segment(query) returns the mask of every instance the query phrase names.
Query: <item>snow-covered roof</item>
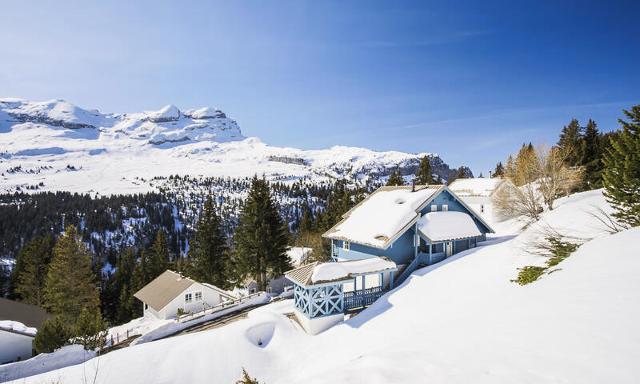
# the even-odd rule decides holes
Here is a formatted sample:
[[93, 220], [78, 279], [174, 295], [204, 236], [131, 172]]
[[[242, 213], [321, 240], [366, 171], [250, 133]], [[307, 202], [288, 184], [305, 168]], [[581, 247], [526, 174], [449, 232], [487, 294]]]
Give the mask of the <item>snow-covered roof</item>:
[[28, 327], [22, 323], [17, 321], [7, 320], [0, 320], [0, 330], [8, 331], [10, 332], [17, 333], [29, 336], [35, 336], [38, 330], [34, 327]]
[[365, 259], [349, 261], [332, 262], [320, 263], [316, 262], [308, 264], [290, 271], [285, 274], [288, 279], [299, 285], [305, 286], [344, 281], [349, 281], [357, 276], [396, 270], [398, 266], [392, 261], [383, 257], [374, 257]]
[[293, 266], [296, 267], [302, 265], [306, 260], [313, 250], [312, 248], [304, 247], [289, 247], [286, 253], [290, 260]]
[[378, 248], [385, 249], [392, 243], [399, 234], [418, 217], [420, 208], [432, 197], [436, 195], [445, 186], [433, 185], [416, 186], [414, 192], [411, 186], [389, 187], [381, 187], [344, 215], [344, 219], [329, 230], [322, 236], [333, 239], [349, 241]]
[[468, 238], [482, 235], [474, 221], [469, 215], [463, 212], [451, 211], [438, 211], [436, 212], [430, 212], [421, 217], [417, 222], [418, 232], [431, 241], [441, 241]]
[[449, 185], [449, 189], [461, 197], [470, 196], [481, 196], [486, 197], [491, 196], [496, 189], [504, 182], [504, 180], [496, 177], [497, 178], [471, 178], [457, 179]]

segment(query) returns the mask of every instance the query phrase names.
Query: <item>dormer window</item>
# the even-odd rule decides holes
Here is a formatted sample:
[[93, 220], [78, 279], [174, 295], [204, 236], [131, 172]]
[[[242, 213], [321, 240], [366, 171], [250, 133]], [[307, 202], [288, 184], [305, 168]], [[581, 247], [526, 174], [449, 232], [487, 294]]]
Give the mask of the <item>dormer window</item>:
[[442, 207], [442, 211], [448, 211], [448, 206], [447, 204], [443, 204]]
[[431, 212], [436, 212], [437, 210], [437, 205], [433, 204], [435, 205], [431, 205]]

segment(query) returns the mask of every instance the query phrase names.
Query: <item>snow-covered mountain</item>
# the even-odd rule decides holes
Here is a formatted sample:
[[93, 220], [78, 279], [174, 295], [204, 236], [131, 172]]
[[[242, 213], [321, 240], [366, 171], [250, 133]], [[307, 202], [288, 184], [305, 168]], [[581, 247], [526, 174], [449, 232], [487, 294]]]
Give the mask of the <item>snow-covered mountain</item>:
[[[218, 109], [210, 107], [182, 111], [170, 104], [157, 111], [116, 114], [83, 109], [63, 100], [36, 102], [10, 98], [0, 99], [0, 192], [12, 192], [16, 190], [66, 190], [74, 192], [98, 192], [102, 194], [141, 192], [155, 189], [147, 180], [174, 175], [242, 177], [264, 174], [268, 179], [290, 181], [306, 178], [321, 181], [345, 177], [351, 180], [363, 181], [388, 174], [389, 170], [398, 166], [407, 173], [415, 169], [420, 158], [428, 153], [412, 154], [392, 151], [378, 152], [362, 148], [338, 146], [323, 150], [306, 150], [270, 146], [253, 137], [244, 137], [237, 123]], [[437, 155], [431, 155], [435, 173], [446, 179], [451, 170]]]

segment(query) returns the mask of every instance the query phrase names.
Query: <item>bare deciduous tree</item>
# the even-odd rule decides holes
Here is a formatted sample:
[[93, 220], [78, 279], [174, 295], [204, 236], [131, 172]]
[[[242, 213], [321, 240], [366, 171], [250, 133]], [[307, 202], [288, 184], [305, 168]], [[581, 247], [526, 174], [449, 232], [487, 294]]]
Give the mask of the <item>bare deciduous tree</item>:
[[537, 182], [539, 191], [545, 204], [549, 210], [553, 210], [553, 204], [556, 198], [562, 194], [567, 195], [581, 183], [583, 173], [581, 168], [577, 167], [570, 167], [566, 165], [566, 161], [571, 152], [571, 149], [561, 149], [557, 147], [548, 148], [542, 145], [537, 148], [536, 152], [539, 172]]
[[509, 183], [494, 194], [493, 200], [495, 208], [498, 214], [504, 217], [525, 216], [537, 221], [545, 206], [552, 211], [554, 200], [563, 194], [567, 195], [580, 183], [583, 171], [579, 168], [568, 167], [565, 160], [568, 154], [563, 150], [541, 146], [536, 149], [531, 146], [522, 146], [514, 161], [512, 156], [508, 159], [505, 176]]
[[536, 221], [543, 210], [540, 195], [536, 190], [537, 189], [532, 182], [519, 187], [509, 181], [493, 195], [493, 202], [495, 210], [501, 217], [506, 218], [522, 216], [528, 217]]

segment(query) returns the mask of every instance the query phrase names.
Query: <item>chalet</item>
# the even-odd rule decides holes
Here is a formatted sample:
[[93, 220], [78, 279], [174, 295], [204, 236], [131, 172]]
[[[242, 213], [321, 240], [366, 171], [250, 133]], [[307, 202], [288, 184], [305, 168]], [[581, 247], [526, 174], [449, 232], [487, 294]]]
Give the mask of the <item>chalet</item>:
[[479, 178], [457, 179], [449, 185], [449, 189], [453, 192], [463, 201], [476, 212], [485, 219], [490, 222], [496, 222], [502, 219], [498, 216], [493, 208], [493, 199], [496, 193], [503, 188], [509, 183], [506, 179], [496, 177], [494, 178]]
[[33, 354], [33, 341], [38, 329], [49, 316], [46, 311], [39, 307], [2, 298], [0, 298], [0, 364], [31, 358]]
[[237, 299], [227, 292], [210, 284], [200, 283], [171, 270], [167, 270], [133, 295], [142, 302], [144, 310], [144, 316], [160, 319], [176, 318], [179, 311], [186, 313], [197, 312], [214, 306], [224, 301]]
[[309, 333], [316, 334], [344, 319], [344, 312], [368, 306], [387, 291], [403, 281], [419, 266], [437, 263], [454, 254], [476, 246], [493, 231], [485, 219], [470, 207], [446, 186], [440, 185], [381, 187], [345, 214], [340, 222], [322, 235], [331, 241], [332, 262], [307, 264], [284, 274], [294, 285], [294, 301], [298, 320]]

